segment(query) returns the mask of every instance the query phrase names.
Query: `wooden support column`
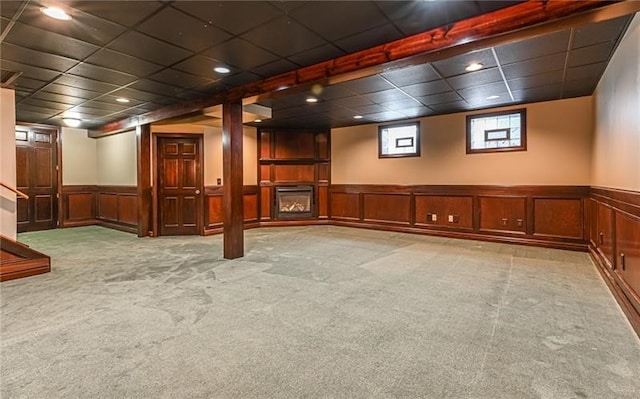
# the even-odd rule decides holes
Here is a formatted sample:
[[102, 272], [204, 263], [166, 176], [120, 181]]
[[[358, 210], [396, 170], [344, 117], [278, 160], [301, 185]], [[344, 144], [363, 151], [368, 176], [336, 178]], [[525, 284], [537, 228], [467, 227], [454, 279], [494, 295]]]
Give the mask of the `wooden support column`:
[[151, 124], [145, 124], [136, 126], [137, 158], [137, 177], [138, 231], [138, 236], [142, 237], [150, 235], [152, 218], [151, 172]]
[[241, 100], [228, 100], [223, 103], [223, 207], [223, 235], [224, 259], [234, 259], [244, 256], [243, 217], [243, 144], [242, 107]]

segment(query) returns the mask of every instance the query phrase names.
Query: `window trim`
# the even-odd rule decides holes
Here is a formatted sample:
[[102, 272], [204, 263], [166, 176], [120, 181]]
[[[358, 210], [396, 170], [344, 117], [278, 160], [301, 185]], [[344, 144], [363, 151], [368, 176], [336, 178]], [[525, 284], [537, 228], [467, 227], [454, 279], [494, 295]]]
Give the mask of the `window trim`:
[[[421, 133], [420, 126], [420, 121], [413, 122], [408, 122], [393, 124], [378, 125], [378, 158], [391, 158], [414, 157], [420, 157], [420, 137]], [[382, 132], [384, 129], [405, 127], [407, 126], [416, 126], [416, 131], [415, 142], [413, 137], [408, 137], [404, 138], [396, 139], [396, 144], [401, 140], [411, 140], [411, 146], [415, 146], [416, 150], [410, 153], [392, 154], [382, 154]], [[397, 147], [408, 147], [408, 145], [397, 145]]]
[[[466, 154], [485, 153], [504, 152], [523, 151], [527, 151], [527, 127], [526, 108], [522, 108], [516, 109], [496, 112], [474, 114], [466, 116]], [[520, 114], [521, 126], [520, 138], [521, 142], [520, 146], [514, 147], [489, 148], [481, 149], [471, 149], [471, 121], [474, 119], [497, 116], [508, 115], [511, 114]], [[492, 129], [492, 131], [502, 131], [507, 130], [509, 139], [511, 135], [510, 128], [501, 128], [499, 129]], [[485, 131], [485, 141], [494, 141], [496, 140], [486, 140], [487, 135], [487, 131]]]

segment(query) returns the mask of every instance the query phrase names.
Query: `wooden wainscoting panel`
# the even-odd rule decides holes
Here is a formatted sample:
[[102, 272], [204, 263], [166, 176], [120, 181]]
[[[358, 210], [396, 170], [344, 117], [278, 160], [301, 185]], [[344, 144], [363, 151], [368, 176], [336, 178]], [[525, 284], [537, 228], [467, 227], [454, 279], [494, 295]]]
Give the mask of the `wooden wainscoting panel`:
[[98, 207], [97, 218], [106, 220], [111, 221], [118, 221], [118, 195], [113, 193], [98, 193]]
[[118, 222], [137, 226], [138, 222], [137, 211], [138, 208], [137, 197], [136, 195], [129, 195], [123, 194], [118, 196]]
[[331, 219], [361, 220], [360, 205], [360, 194], [356, 193], [330, 192], [330, 215]]
[[315, 165], [311, 164], [304, 165], [276, 165], [272, 166], [275, 168], [274, 178], [276, 182], [311, 182], [315, 181]]
[[266, 221], [271, 220], [272, 204], [273, 200], [272, 193], [272, 187], [267, 186], [265, 187], [260, 187], [260, 221]]
[[92, 192], [76, 192], [72, 193], [65, 194], [66, 200], [66, 218], [65, 222], [94, 221], [95, 219], [95, 194]]
[[274, 157], [271, 151], [272, 148], [271, 145], [271, 136], [272, 136], [270, 131], [261, 131], [260, 134], [260, 140], [259, 144], [260, 148], [260, 158], [267, 159]]
[[479, 196], [480, 229], [487, 231], [517, 233], [525, 233], [526, 229], [526, 197], [501, 197]]
[[640, 314], [640, 218], [618, 211], [615, 213], [616, 243], [616, 253], [617, 259], [616, 268], [616, 272], [623, 280], [625, 291]]
[[603, 257], [609, 268], [615, 267], [614, 244], [614, 232], [613, 221], [614, 223], [613, 209], [609, 206], [598, 202], [597, 219], [597, 228], [598, 232], [597, 245], [596, 247], [598, 251]]
[[211, 228], [216, 227], [222, 225], [223, 221], [223, 212], [222, 195], [211, 195], [207, 197], [207, 223], [206, 221], [207, 228]]
[[244, 193], [243, 198], [243, 203], [244, 221], [256, 221], [258, 217], [258, 197], [257, 193]]
[[598, 202], [592, 198], [589, 198], [587, 204], [587, 210], [586, 215], [588, 219], [588, 238], [589, 244], [595, 248], [597, 247], [598, 243]]
[[410, 224], [411, 195], [407, 193], [380, 194], [368, 193], [363, 193], [363, 217], [364, 221], [373, 222]]
[[260, 181], [263, 182], [268, 182], [272, 180], [272, 175], [271, 171], [272, 169], [272, 165], [270, 164], [261, 164], [260, 167]]
[[317, 201], [318, 219], [328, 219], [328, 201], [329, 203], [328, 194], [328, 186], [317, 186]]
[[295, 131], [274, 131], [275, 153], [275, 158], [280, 159], [315, 159], [315, 132]]
[[327, 163], [319, 163], [317, 164], [318, 172], [318, 176], [317, 181], [320, 183], [324, 183], [324, 184], [328, 183], [330, 176], [330, 171], [329, 164]]
[[581, 239], [584, 237], [583, 216], [583, 202], [581, 198], [572, 199], [550, 198], [533, 198], [534, 214], [534, 235]]
[[417, 225], [446, 227], [450, 228], [473, 229], [473, 196], [443, 196], [415, 194], [415, 224]]

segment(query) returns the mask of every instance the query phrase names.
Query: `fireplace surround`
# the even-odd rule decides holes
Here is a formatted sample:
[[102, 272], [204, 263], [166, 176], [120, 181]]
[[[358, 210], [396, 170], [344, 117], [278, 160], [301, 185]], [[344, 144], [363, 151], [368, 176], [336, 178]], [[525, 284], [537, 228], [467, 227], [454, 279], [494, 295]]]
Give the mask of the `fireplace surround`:
[[274, 209], [273, 213], [276, 219], [311, 218], [315, 217], [314, 197], [313, 186], [276, 186], [274, 192], [275, 196], [274, 201]]

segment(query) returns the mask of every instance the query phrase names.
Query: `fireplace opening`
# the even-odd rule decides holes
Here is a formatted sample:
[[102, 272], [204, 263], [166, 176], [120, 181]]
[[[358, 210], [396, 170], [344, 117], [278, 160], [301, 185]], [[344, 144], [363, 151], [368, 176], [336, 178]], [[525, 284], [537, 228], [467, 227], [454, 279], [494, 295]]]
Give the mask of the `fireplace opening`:
[[274, 214], [276, 218], [305, 218], [314, 217], [313, 190], [313, 186], [281, 186], [275, 188]]

